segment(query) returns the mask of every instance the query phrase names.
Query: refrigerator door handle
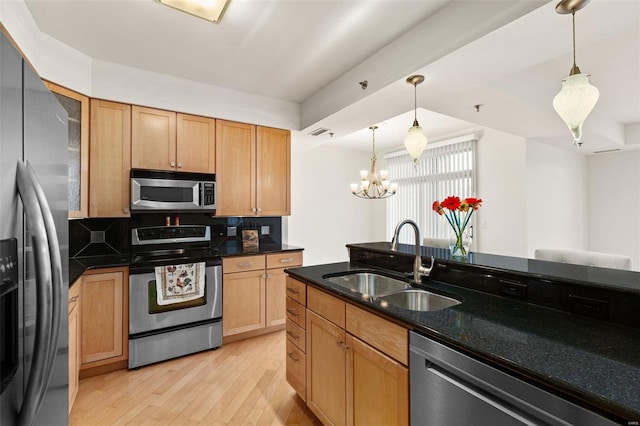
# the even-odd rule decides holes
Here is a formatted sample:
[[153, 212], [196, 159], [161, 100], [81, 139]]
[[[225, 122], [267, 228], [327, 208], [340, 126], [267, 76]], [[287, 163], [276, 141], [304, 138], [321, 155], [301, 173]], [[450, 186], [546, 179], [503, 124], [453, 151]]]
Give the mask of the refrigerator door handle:
[[62, 264], [59, 244], [54, 219], [43, 189], [38, 180], [35, 172], [29, 162], [27, 162], [27, 172], [30, 178], [33, 183], [43, 219], [47, 236], [50, 258], [52, 281], [52, 290], [51, 331], [49, 334], [49, 346], [48, 355], [45, 372], [45, 387], [47, 387], [53, 372], [53, 365], [56, 357], [62, 314], [62, 292], [63, 287]]
[[20, 409], [18, 424], [26, 426], [32, 424], [42, 403], [47, 384], [45, 377], [49, 354], [49, 344], [50, 324], [52, 308], [51, 304], [52, 296], [52, 272], [46, 228], [36, 193], [35, 187], [24, 163], [19, 159], [17, 166], [17, 173], [16, 177], [18, 192], [21, 198], [30, 231], [36, 268], [36, 300], [37, 310], [34, 347], [30, 373], [25, 391], [22, 405]]

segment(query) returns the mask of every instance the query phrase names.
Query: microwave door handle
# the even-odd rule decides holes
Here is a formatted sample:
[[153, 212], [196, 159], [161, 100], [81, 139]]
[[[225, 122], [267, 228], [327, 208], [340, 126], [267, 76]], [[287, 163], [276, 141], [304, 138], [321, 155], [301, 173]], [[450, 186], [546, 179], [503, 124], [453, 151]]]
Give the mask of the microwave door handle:
[[36, 304], [37, 308], [34, 346], [30, 372], [19, 416], [19, 425], [31, 425], [42, 403], [45, 390], [45, 377], [49, 347], [49, 321], [51, 317], [51, 310], [50, 301], [52, 297], [50, 256], [46, 230], [43, 217], [39, 206], [34, 184], [31, 179], [23, 162], [19, 160], [17, 166], [17, 173], [16, 177], [18, 192], [22, 200], [30, 231], [36, 268]]
[[35, 172], [29, 162], [27, 162], [27, 172], [34, 185], [35, 191], [44, 222], [48, 244], [50, 257], [52, 290], [51, 331], [49, 334], [49, 347], [48, 356], [45, 373], [45, 387], [48, 386], [53, 370], [53, 366], [56, 356], [62, 316], [63, 284], [62, 265], [59, 242], [57, 237], [57, 233], [52, 213], [44, 191], [36, 176]]

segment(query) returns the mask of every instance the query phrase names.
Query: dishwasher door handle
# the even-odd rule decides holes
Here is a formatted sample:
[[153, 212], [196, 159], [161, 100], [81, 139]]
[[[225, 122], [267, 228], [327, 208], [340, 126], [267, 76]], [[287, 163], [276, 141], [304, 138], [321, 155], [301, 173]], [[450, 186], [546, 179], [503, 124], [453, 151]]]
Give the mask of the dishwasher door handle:
[[427, 372], [433, 374], [446, 381], [450, 384], [471, 395], [498, 410], [520, 421], [524, 424], [534, 426], [538, 425], [539, 423], [524, 413], [514, 410], [506, 406], [496, 399], [491, 397], [488, 393], [472, 385], [463, 382], [431, 362], [426, 361], [425, 365]]

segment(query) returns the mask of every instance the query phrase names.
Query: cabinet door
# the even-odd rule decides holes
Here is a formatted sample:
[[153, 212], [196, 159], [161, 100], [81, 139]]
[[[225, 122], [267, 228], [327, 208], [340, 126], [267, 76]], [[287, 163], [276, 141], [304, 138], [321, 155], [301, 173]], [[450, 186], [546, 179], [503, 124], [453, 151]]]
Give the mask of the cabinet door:
[[125, 307], [125, 280], [123, 272], [107, 272], [83, 276], [81, 305], [82, 309], [81, 322], [82, 336], [81, 359], [83, 364], [115, 358], [127, 358], [127, 346], [123, 342], [127, 340], [125, 328], [128, 328], [128, 321], [124, 319]]
[[49, 82], [44, 81], [47, 88], [52, 91], [54, 95], [65, 109], [68, 115], [68, 188], [69, 218], [88, 218], [89, 170], [89, 98], [85, 96]]
[[89, 217], [130, 217], [129, 209], [130, 201], [130, 181], [131, 109], [130, 105], [91, 99], [90, 176], [90, 194]]
[[290, 131], [286, 130], [263, 127], [257, 127], [257, 152], [256, 161], [257, 187], [256, 198], [257, 214], [264, 216], [283, 216], [291, 214], [290, 201]]
[[132, 110], [132, 133], [131, 156], [131, 167], [136, 168], [156, 170], [176, 170], [176, 113], [174, 112], [143, 107], [133, 105]]
[[406, 426], [409, 420], [409, 409], [408, 394], [409, 390], [408, 371], [406, 367], [347, 333], [346, 340], [348, 349], [347, 354], [347, 425], [369, 425], [374, 424]]
[[68, 407], [70, 412], [73, 406], [77, 394], [79, 382], [80, 354], [80, 312], [81, 308], [79, 303], [81, 283], [77, 281], [69, 290], [69, 306], [68, 327], [69, 331], [68, 340], [69, 388], [69, 403]]
[[221, 216], [253, 216], [257, 214], [255, 202], [256, 192], [256, 184], [255, 165], [256, 159], [255, 126], [247, 124], [218, 120], [216, 120], [216, 215]]
[[266, 326], [273, 326], [283, 324], [286, 322], [286, 275], [283, 268], [267, 270], [266, 291]]
[[311, 311], [307, 310], [306, 342], [307, 346], [307, 405], [323, 424], [346, 425], [346, 352], [345, 331], [329, 321], [317, 315]]
[[265, 327], [265, 275], [264, 270], [226, 274], [223, 277], [223, 336], [228, 336], [253, 330], [259, 329]]
[[176, 166], [178, 171], [183, 171], [205, 173], [215, 173], [215, 119], [178, 113], [177, 118], [176, 157]]

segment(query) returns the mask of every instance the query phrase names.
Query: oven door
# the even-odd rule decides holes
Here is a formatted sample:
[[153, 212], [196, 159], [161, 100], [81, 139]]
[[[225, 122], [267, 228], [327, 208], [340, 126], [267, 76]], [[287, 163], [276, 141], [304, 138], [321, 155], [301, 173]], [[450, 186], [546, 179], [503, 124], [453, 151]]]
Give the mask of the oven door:
[[131, 268], [129, 276], [129, 336], [143, 333], [156, 332], [160, 330], [186, 326], [197, 323], [201, 323], [218, 319], [222, 317], [222, 268], [219, 260], [206, 263], [205, 274], [205, 289], [204, 300], [197, 300], [170, 305], [159, 306], [155, 297], [156, 277], [154, 268]]

